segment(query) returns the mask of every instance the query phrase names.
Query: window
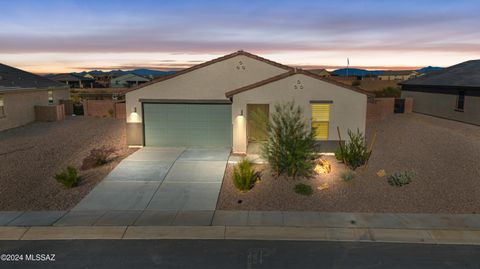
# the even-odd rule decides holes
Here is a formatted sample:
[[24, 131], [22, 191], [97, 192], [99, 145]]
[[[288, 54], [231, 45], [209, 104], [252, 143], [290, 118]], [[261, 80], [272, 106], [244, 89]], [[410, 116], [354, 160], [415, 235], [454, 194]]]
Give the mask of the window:
[[4, 101], [4, 97], [1, 93], [0, 96], [0, 118], [5, 117], [5, 112]]
[[48, 91], [48, 102], [49, 104], [53, 104], [54, 102], [53, 91]]
[[464, 109], [465, 97], [465, 92], [463, 91], [459, 91], [459, 93], [457, 97], [456, 110], [461, 111], [465, 110]]
[[320, 104], [311, 104], [312, 116], [312, 126], [315, 130], [315, 139], [320, 140], [328, 140], [329, 128], [329, 127], [330, 104], [318, 103]]

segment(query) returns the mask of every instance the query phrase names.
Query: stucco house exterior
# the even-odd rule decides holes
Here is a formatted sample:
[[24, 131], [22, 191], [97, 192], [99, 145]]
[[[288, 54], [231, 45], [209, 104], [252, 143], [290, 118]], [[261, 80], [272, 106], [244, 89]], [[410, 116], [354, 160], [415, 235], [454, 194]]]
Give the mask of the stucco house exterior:
[[409, 97], [413, 98], [413, 111], [416, 112], [463, 122], [480, 125], [480, 60], [471, 60], [447, 68], [440, 71], [429, 73], [420, 77], [400, 83], [402, 87], [402, 97]]
[[4, 64], [0, 64], [0, 131], [24, 125], [35, 120], [35, 105], [49, 105], [58, 104], [60, 100], [68, 100], [70, 97], [68, 86], [41, 76], [36, 75]]
[[317, 130], [316, 136], [320, 144], [338, 141], [337, 126], [342, 130], [342, 139], [347, 138], [347, 129], [365, 131], [367, 100], [367, 94], [359, 90], [303, 70], [297, 69], [268, 60], [244, 51], [240, 51], [197, 65], [168, 76], [157, 79], [140, 86], [126, 93], [127, 125], [127, 143], [131, 146], [221, 146], [232, 147], [233, 153], [246, 153], [249, 142], [265, 140], [263, 127], [254, 126], [251, 122], [253, 113], [263, 113], [267, 116], [273, 112], [275, 103], [294, 101], [303, 108], [305, 116]]
[[111, 79], [110, 84], [111, 88], [126, 88], [138, 86], [146, 82], [150, 81], [150, 80], [144, 77], [134, 74], [124, 74], [126, 75], [119, 76]]
[[419, 76], [419, 73], [413, 70], [399, 70], [395, 71], [385, 71], [378, 75], [378, 79], [381, 80], [397, 80], [402, 81], [415, 78], [415, 77]]

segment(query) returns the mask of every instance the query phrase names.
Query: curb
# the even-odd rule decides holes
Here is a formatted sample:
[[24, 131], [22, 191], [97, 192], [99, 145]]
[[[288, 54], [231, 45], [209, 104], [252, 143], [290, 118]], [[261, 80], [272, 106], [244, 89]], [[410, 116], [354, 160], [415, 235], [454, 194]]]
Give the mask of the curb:
[[335, 241], [358, 242], [413, 243], [430, 244], [447, 244], [480, 245], [480, 231], [405, 229], [354, 228], [324, 228], [302, 227], [256, 226], [67, 226], [48, 226], [40, 227], [0, 227], [0, 240], [92, 240], [96, 239], [111, 240], [143, 240], [176, 239], [221, 240], [280, 240], [303, 241]]

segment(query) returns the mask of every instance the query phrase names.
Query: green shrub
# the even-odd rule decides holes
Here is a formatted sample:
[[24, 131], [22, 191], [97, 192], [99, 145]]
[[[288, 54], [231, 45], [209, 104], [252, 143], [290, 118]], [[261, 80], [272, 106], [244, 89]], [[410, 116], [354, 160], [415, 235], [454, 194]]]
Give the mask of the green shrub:
[[55, 175], [55, 180], [56, 178], [57, 182], [61, 183], [67, 188], [71, 188], [77, 185], [79, 180], [79, 178], [77, 174], [77, 170], [74, 167], [68, 166], [65, 170], [60, 173]]
[[375, 94], [376, 97], [387, 97], [400, 98], [401, 94], [401, 89], [397, 87], [387, 87], [380, 91], [376, 91]]
[[368, 151], [366, 141], [363, 134], [357, 129], [357, 132], [355, 133], [348, 129], [348, 135], [350, 140], [343, 148], [343, 157], [346, 164], [350, 169], [354, 170], [361, 166], [362, 166], [366, 163], [370, 156], [371, 152]]
[[351, 85], [354, 86], [360, 86], [361, 85], [361, 81], [359, 80], [356, 80], [352, 81]]
[[348, 171], [343, 171], [340, 176], [341, 176], [342, 179], [347, 182], [352, 180], [355, 176], [355, 172], [354, 172], [350, 170], [346, 170]]
[[256, 179], [256, 175], [254, 171], [251, 167], [251, 166], [250, 162], [246, 159], [244, 159], [236, 165], [233, 170], [233, 182], [236, 188], [243, 192], [245, 192], [249, 190], [254, 186]]
[[343, 155], [342, 150], [339, 146], [335, 151], [334, 153], [335, 155], [336, 160], [342, 162], [343, 162]]
[[309, 185], [301, 183], [294, 185], [294, 189], [295, 193], [302, 195], [306, 195], [306, 196], [314, 194], [313, 193], [313, 188]]
[[314, 162], [316, 157], [315, 148], [314, 130], [312, 130], [304, 119], [302, 107], [298, 106], [292, 101], [281, 104], [276, 104], [270, 120], [267, 126], [268, 137], [267, 141], [262, 148], [262, 157], [267, 160], [271, 168], [277, 174], [275, 176], [286, 175], [295, 179], [297, 176], [310, 177], [314, 175]]
[[396, 172], [389, 176], [388, 177], [388, 183], [393, 186], [397, 186], [399, 187], [410, 183], [414, 177], [415, 175], [416, 174], [412, 171], [403, 171], [401, 172]]
[[109, 159], [112, 154], [116, 152], [116, 149], [112, 147], [107, 146], [103, 146], [99, 148], [95, 148], [91, 150], [89, 155], [83, 160], [81, 168], [83, 170], [89, 169], [94, 167], [103, 165], [107, 163], [108, 163]]

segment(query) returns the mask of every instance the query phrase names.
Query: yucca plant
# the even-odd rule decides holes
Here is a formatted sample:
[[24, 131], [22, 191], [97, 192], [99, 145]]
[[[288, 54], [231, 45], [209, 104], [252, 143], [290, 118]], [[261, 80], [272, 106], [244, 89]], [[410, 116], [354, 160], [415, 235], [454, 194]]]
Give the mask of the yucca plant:
[[400, 172], [396, 172], [388, 177], [388, 183], [392, 186], [396, 186], [398, 187], [406, 185], [410, 183], [411, 183], [412, 179], [414, 178], [415, 174], [413, 171], [404, 171]]

